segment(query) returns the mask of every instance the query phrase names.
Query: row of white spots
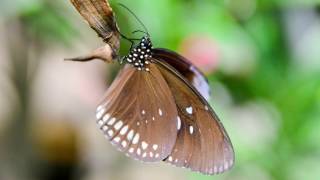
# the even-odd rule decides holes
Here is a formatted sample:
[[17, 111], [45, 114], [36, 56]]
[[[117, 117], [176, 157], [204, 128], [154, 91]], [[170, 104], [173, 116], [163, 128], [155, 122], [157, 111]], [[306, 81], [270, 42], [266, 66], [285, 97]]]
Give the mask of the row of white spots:
[[[131, 141], [133, 145], [135, 144], [139, 144], [140, 136], [139, 132], [135, 134], [135, 133], [133, 129], [130, 130], [129, 125], [124, 125], [124, 122], [113, 117], [112, 118], [110, 114], [102, 115], [106, 112], [105, 111], [101, 106], [99, 109], [100, 110], [97, 114], [97, 118], [101, 119], [103, 115], [103, 120], [98, 120], [98, 125], [99, 123], [100, 127], [106, 135], [106, 137], [111, 138], [116, 134], [115, 131], [119, 131], [119, 132], [118, 136], [114, 137], [111, 143], [115, 145], [118, 144], [125, 148], [129, 145]], [[153, 144], [151, 148], [155, 151], [154, 152], [150, 151], [151, 152], [142, 152], [145, 151], [149, 146], [148, 142], [142, 141], [141, 144], [141, 148], [138, 147], [136, 150], [136, 154], [145, 158], [148, 156], [151, 158], [159, 158], [160, 154], [156, 152], [158, 149], [158, 144]], [[135, 152], [135, 148], [134, 147], [130, 147], [128, 151], [131, 154]], [[162, 116], [163, 114], [162, 110], [160, 108], [159, 110], [159, 115]], [[121, 136], [123, 136], [125, 135], [126, 139], [122, 140]], [[144, 110], [140, 113], [144, 114], [146, 113]], [[109, 129], [109, 126], [113, 126], [113, 129]], [[154, 122], [155, 118], [155, 117], [151, 118]], [[139, 121], [136, 125], [140, 125]]]
[[[117, 122], [115, 117], [112, 117], [112, 119], [110, 114], [106, 114], [103, 118], [103, 120], [98, 121], [98, 123], [106, 135], [110, 138], [114, 135], [114, 132], [111, 128], [109, 131], [109, 128], [107, 125], [112, 126], [115, 122], [116, 124], [113, 126], [115, 130], [120, 130], [120, 134], [121, 135], [125, 135], [129, 128], [129, 126], [128, 125], [124, 126], [122, 125], [124, 124], [121, 120]], [[120, 143], [121, 139], [119, 136], [118, 136], [114, 138], [112, 142], [113, 144], [118, 143]], [[124, 149], [127, 145], [129, 143], [125, 140], [124, 139], [121, 143], [121, 144]], [[120, 129], [122, 127], [121, 131]], [[106, 125], [104, 124], [108, 124]]]
[[[129, 130], [129, 126], [128, 125], [124, 125], [123, 121], [117, 121], [116, 118], [112, 118], [110, 119], [111, 116], [110, 114], [106, 114], [103, 119], [104, 120], [99, 120], [98, 123], [100, 127], [109, 138], [111, 138], [114, 134], [114, 132], [111, 128], [109, 131], [109, 127], [105, 125], [107, 122], [110, 126], [114, 124], [113, 128], [116, 130], [120, 130], [119, 134], [123, 136], [127, 133], [126, 139], [130, 142], [132, 141], [132, 144], [139, 144], [140, 137], [139, 133], [135, 133], [133, 129]], [[136, 154], [137, 153], [140, 157], [141, 153], [143, 158], [146, 158], [148, 154], [152, 159], [154, 157], [159, 158], [160, 154], [159, 153], [149, 152], [150, 153], [145, 152], [142, 154], [142, 151], [147, 149], [149, 145], [147, 142], [143, 141], [141, 143], [141, 148], [143, 149], [137, 148]], [[120, 142], [122, 137], [118, 136], [117, 136], [115, 137], [114, 137], [111, 143], [114, 144], [118, 144], [120, 143], [123, 148], [125, 148], [128, 146], [128, 142], [126, 140], [122, 140], [121, 144]], [[158, 146], [159, 145], [155, 144], [152, 146], [155, 151], [158, 149]], [[103, 113], [105, 113], [106, 112], [100, 110], [99, 114], [99, 118], [101, 118]], [[129, 150], [129, 153], [133, 153], [135, 149], [132, 146]], [[146, 113], [142, 110], [142, 114]], [[111, 121], [108, 122], [109, 118], [110, 120]]]
[[232, 167], [233, 163], [233, 160], [228, 161], [230, 162], [225, 162], [225, 164], [223, 165], [217, 166], [217, 165], [212, 168], [208, 169], [206, 169], [206, 172], [210, 174], [218, 174], [222, 173], [227, 170], [231, 167]]
[[173, 160], [173, 158], [174, 157], [170, 156], [168, 158], [169, 163], [170, 162], [178, 163], [179, 160], [177, 159]]

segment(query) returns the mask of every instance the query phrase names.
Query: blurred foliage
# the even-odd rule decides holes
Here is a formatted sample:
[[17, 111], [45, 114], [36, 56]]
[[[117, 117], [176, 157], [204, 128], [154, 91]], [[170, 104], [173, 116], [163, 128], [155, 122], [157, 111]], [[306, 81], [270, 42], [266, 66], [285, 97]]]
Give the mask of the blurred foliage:
[[[316, 53], [319, 62], [317, 67], [304, 68], [309, 64], [308, 51], [305, 52], [305, 59], [299, 59], [295, 54], [295, 44], [305, 41], [299, 41], [309, 34], [292, 33], [292, 28], [298, 28], [303, 25], [307, 29], [314, 25], [318, 36], [320, 32], [320, 2], [315, 0], [218, 0], [214, 1], [210, 0], [163, 0], [159, 1], [131, 0], [116, 1], [112, 1], [122, 32], [127, 35], [134, 30], [142, 28], [132, 16], [125, 10], [115, 4], [119, 2], [123, 3], [136, 13], [147, 26], [155, 45], [159, 47], [164, 47], [178, 51], [185, 38], [194, 35], [203, 35], [213, 40], [219, 46], [219, 68], [208, 75], [211, 84], [221, 84], [230, 94], [235, 107], [242, 107], [248, 103], [262, 100], [271, 106], [280, 117], [273, 119], [273, 123], [278, 125], [278, 129], [273, 132], [275, 137], [271, 143], [263, 145], [263, 149], [255, 148], [241, 144], [241, 134], [235, 135], [241, 131], [234, 127], [235, 122], [228, 121], [226, 117], [223, 120], [235, 146], [237, 160], [235, 168], [230, 172], [214, 178], [190, 173], [190, 179], [265, 179], [292, 180], [299, 179], [308, 180], [320, 178], [320, 77], [320, 54]], [[0, 9], [4, 19], [10, 21], [14, 18], [21, 20], [25, 26], [25, 30], [40, 42], [44, 41], [65, 44], [81, 34], [69, 16], [71, 3], [63, 1], [35, 0], [1, 0]], [[288, 25], [292, 20], [290, 12], [312, 12], [311, 20], [305, 25], [303, 19], [298, 25], [292, 26]], [[129, 45], [125, 42], [121, 42], [125, 45], [120, 53], [125, 54]], [[314, 44], [319, 50], [320, 44]], [[79, 15], [77, 21], [81, 21]], [[315, 36], [310, 38], [316, 40]], [[237, 121], [236, 117], [233, 121]]]

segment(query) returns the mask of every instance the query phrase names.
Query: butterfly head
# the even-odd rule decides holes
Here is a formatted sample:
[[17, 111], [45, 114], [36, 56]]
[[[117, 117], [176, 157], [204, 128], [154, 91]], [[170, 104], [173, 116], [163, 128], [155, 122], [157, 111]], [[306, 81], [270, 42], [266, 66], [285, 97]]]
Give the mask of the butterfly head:
[[135, 46], [128, 55], [124, 57], [124, 59], [127, 63], [131, 64], [139, 70], [142, 70], [149, 71], [149, 68], [146, 66], [151, 62], [149, 61], [152, 57], [152, 43], [149, 36], [146, 36], [142, 38], [138, 45]]

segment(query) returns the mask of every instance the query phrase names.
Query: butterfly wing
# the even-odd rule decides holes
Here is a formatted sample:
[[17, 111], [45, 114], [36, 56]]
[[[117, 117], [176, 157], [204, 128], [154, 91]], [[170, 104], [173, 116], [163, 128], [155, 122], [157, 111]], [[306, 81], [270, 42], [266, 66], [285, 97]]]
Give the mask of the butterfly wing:
[[75, 6], [78, 11], [88, 23], [92, 29], [94, 29], [97, 33], [104, 41], [105, 42], [109, 44], [115, 52], [119, 50], [120, 44], [120, 40], [119, 38], [120, 36], [115, 17], [114, 16], [112, 9], [107, 0], [70, 0], [74, 6]]
[[97, 108], [97, 117], [100, 128], [111, 142], [114, 145], [121, 151], [125, 152], [129, 156], [142, 161], [149, 162], [160, 161], [167, 157], [171, 152], [176, 140], [177, 132], [177, 124], [172, 122], [177, 122], [178, 115], [174, 100], [169, 87], [155, 64], [150, 64], [150, 72], [144, 71], [139, 71], [131, 65], [126, 65], [117, 77], [108, 90], [102, 104]]
[[177, 72], [171, 67], [161, 61], [156, 60], [159, 66], [159, 69], [167, 82], [174, 96], [178, 111], [180, 121], [178, 124], [178, 136], [171, 155], [164, 160], [179, 167], [184, 167], [189, 168], [194, 171], [198, 171], [205, 174], [219, 174], [231, 168], [234, 163], [234, 153], [232, 145], [228, 136], [222, 124], [210, 106], [200, 94]]
[[210, 91], [210, 87], [207, 79], [201, 71], [189, 61], [185, 58], [177, 53], [169, 50], [167, 49], [157, 48], [152, 50], [153, 56], [153, 57], [159, 61], [162, 61], [167, 63], [173, 67], [174, 68], [190, 82], [207, 101], [210, 97], [211, 92]]

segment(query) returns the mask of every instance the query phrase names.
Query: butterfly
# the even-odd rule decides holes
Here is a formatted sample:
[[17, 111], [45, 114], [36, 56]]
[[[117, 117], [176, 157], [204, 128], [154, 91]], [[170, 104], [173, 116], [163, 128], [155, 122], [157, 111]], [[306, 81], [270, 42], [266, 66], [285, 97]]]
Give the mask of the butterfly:
[[108, 140], [119, 150], [123, 152], [130, 157], [145, 162], [153, 162], [164, 161], [179, 167], [189, 168], [194, 171], [210, 175], [222, 173], [232, 168], [234, 164], [234, 151], [230, 139], [218, 117], [207, 101], [210, 94], [210, 90], [208, 82], [203, 74], [190, 62], [180, 55], [167, 49], [153, 48], [149, 34], [145, 34], [137, 45], [133, 46], [128, 54], [120, 61], [125, 64], [107, 91], [105, 96], [96, 111], [97, 124]]

